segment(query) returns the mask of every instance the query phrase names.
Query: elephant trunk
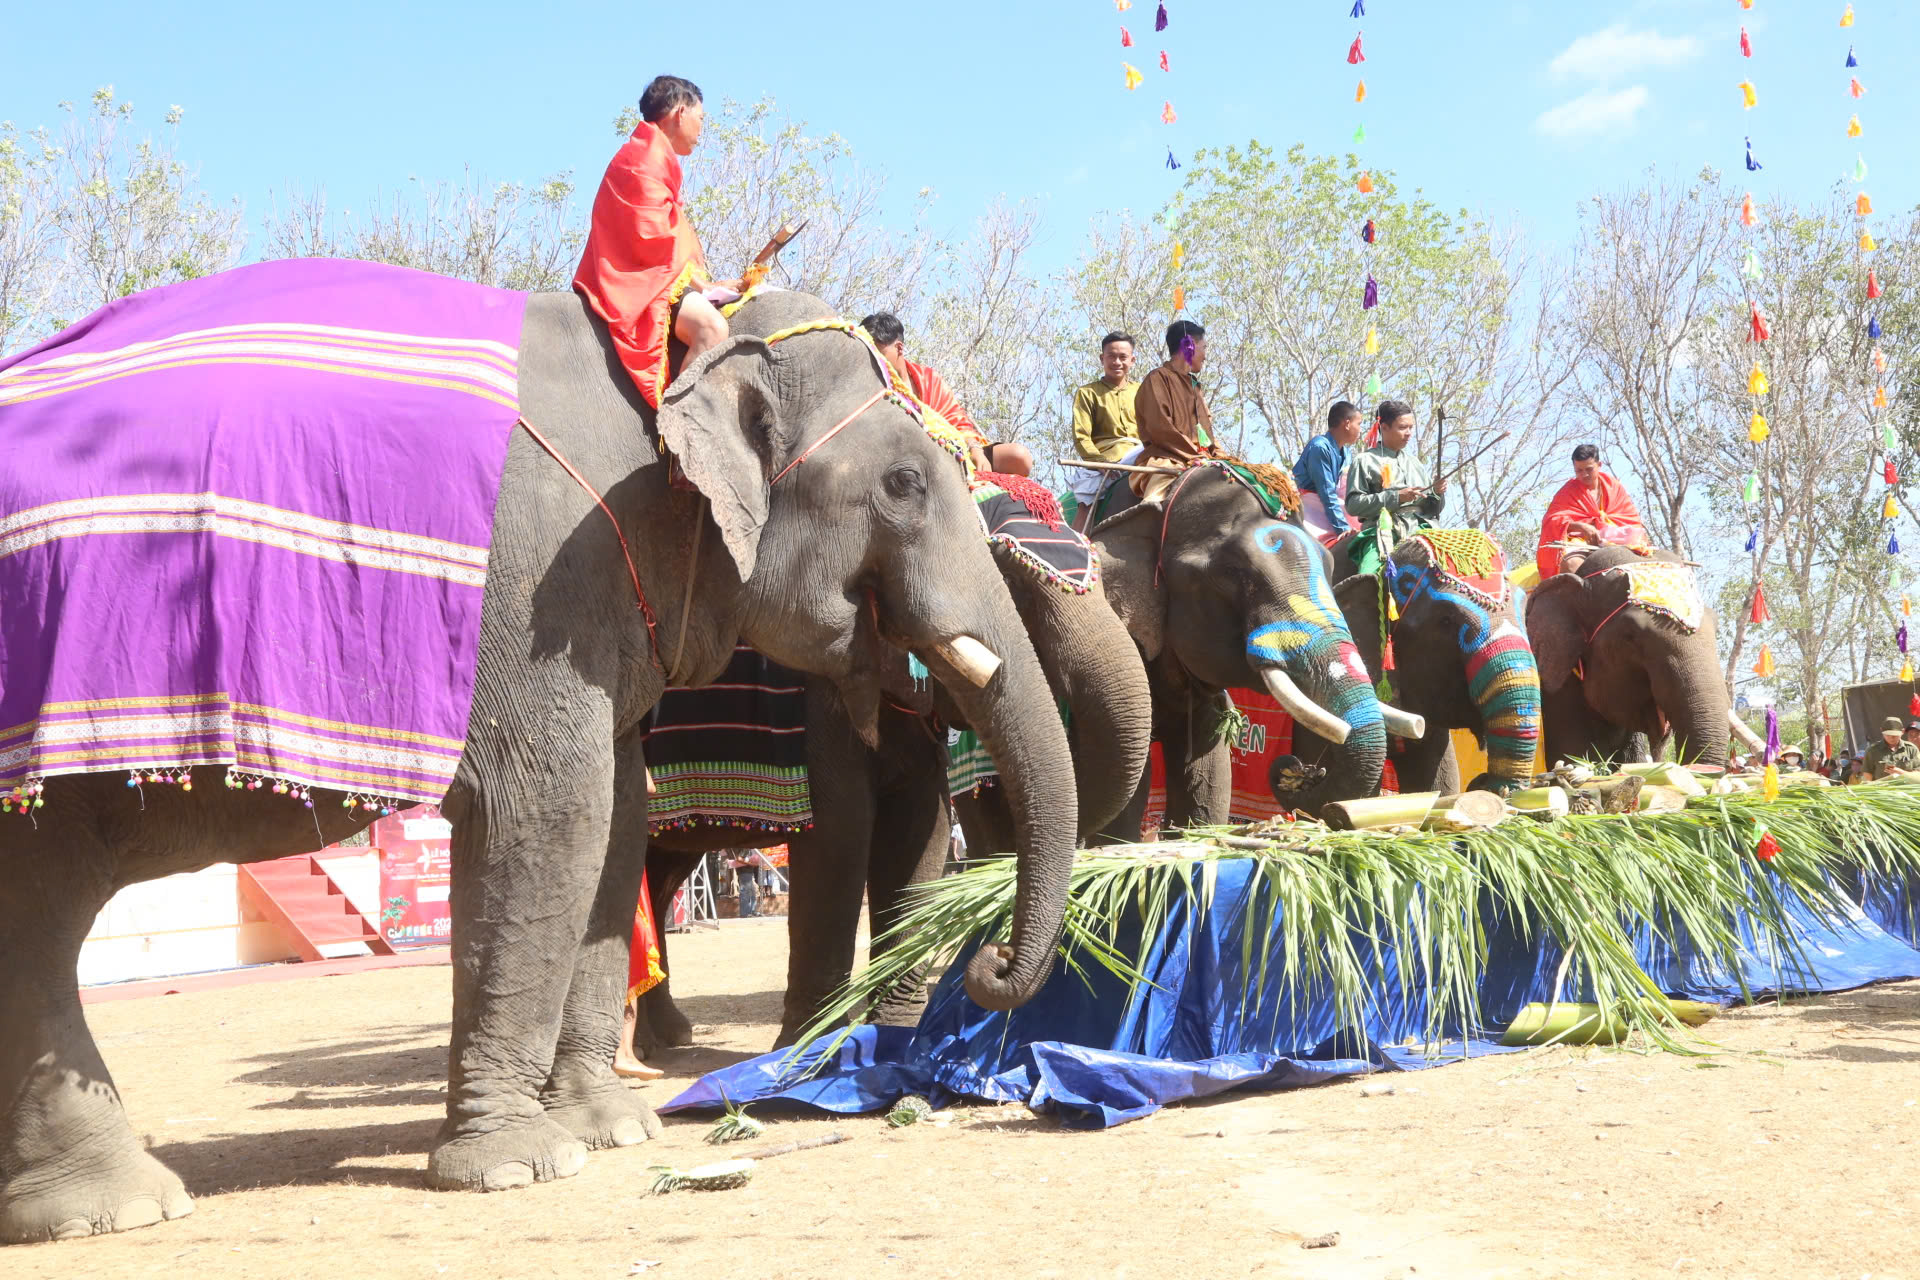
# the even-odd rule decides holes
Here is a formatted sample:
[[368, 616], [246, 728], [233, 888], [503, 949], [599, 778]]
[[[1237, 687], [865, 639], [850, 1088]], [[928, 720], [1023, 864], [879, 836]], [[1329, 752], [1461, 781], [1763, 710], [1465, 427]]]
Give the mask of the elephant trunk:
[[1731, 711], [1723, 684], [1717, 679], [1691, 682], [1673, 692], [1672, 701], [1666, 700], [1666, 692], [1656, 686], [1655, 697], [1668, 719], [1677, 759], [1682, 763], [1723, 766], [1728, 752]]
[[1501, 790], [1525, 786], [1532, 778], [1542, 729], [1542, 699], [1537, 664], [1524, 634], [1509, 622], [1495, 627], [1467, 657], [1465, 667], [1470, 694], [1482, 721], [1490, 777]]
[[1008, 604], [1002, 624], [962, 645], [951, 635], [913, 642], [994, 760], [1015, 823], [1018, 881], [1011, 942], [985, 945], [968, 965], [964, 982], [969, 996], [984, 1009], [1011, 1010], [1031, 999], [1050, 975], [1061, 930], [1075, 843], [1074, 809], [1066, 800], [1074, 794], [1074, 772], [1064, 731], [1035, 651]]
[[[1268, 781], [1276, 800], [1291, 809], [1315, 814], [1326, 803], [1377, 794], [1386, 753], [1387, 733], [1380, 705], [1362, 661], [1350, 638], [1342, 632], [1323, 635], [1299, 652], [1278, 663], [1257, 661], [1254, 667], [1262, 682], [1284, 707], [1295, 694], [1305, 701], [1308, 715], [1295, 715], [1292, 759], [1278, 759]], [[1323, 735], [1314, 728], [1330, 720]]]
[[1078, 799], [1078, 829], [1082, 838], [1103, 828], [1123, 811], [1133, 796], [1146, 765], [1152, 730], [1150, 685], [1137, 647], [1097, 583], [1086, 594], [1072, 595], [1035, 581], [1030, 602], [1015, 595], [1051, 685], [1066, 704]]

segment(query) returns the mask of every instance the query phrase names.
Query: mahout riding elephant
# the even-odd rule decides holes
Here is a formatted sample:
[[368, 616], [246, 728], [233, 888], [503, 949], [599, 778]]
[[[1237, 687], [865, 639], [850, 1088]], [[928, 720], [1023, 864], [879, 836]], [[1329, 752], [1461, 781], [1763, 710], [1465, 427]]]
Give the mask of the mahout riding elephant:
[[[1132, 495], [1120, 487], [1118, 513], [1105, 516], [1092, 530], [1109, 598], [1145, 657], [1153, 699], [1153, 731], [1165, 758], [1168, 826], [1225, 822], [1231, 799], [1226, 689], [1264, 687], [1296, 722], [1293, 756], [1278, 759], [1269, 778], [1276, 798], [1288, 807], [1312, 814], [1327, 802], [1371, 795], [1378, 790], [1389, 728], [1401, 736], [1421, 737], [1418, 719], [1379, 702], [1333, 593], [1327, 551], [1223, 465], [1208, 462], [1189, 470], [1161, 502], [1129, 504]], [[1149, 783], [1144, 773], [1129, 808], [1105, 830], [1115, 839], [1137, 841]]]
[[[852, 733], [877, 742], [881, 666], [900, 648], [916, 652], [989, 744], [1020, 817], [1020, 890], [1011, 944], [984, 947], [967, 969], [967, 990], [986, 1008], [1013, 1008], [1031, 996], [1052, 969], [1074, 841], [1073, 772], [1058, 716], [1030, 714], [1052, 691], [991, 558], [962, 476], [907, 408], [884, 397], [873, 349], [844, 330], [808, 330], [779, 341], [738, 335], [691, 363], [655, 415], [639, 399], [602, 324], [575, 295], [527, 298], [518, 335], [517, 411], [573, 469], [571, 475], [525, 430], [506, 437], [479, 607], [468, 727], [442, 808], [451, 821], [454, 990], [446, 1120], [426, 1163], [432, 1186], [494, 1190], [576, 1174], [589, 1148], [640, 1143], [657, 1127], [649, 1110], [612, 1075], [633, 910], [644, 868], [644, 840], [609, 845], [617, 806], [644, 802], [640, 753], [620, 748], [666, 684], [711, 681], [742, 638], [778, 660], [832, 682]], [[378, 812], [362, 797], [313, 786], [310, 808], [276, 789], [224, 786], [221, 766], [199, 766], [165, 787], [106, 773], [47, 774], [32, 816], [0, 819], [0, 1240], [29, 1241], [127, 1229], [191, 1211], [183, 1182], [141, 1148], [83, 1017], [74, 973], [80, 946], [98, 910], [124, 885], [231, 860], [266, 860], [317, 849], [362, 829]], [[777, 293], [749, 303], [741, 320], [768, 335], [830, 313], [816, 298]], [[247, 269], [185, 285], [216, 302]], [[48, 452], [0, 453], [0, 493], [9, 467], [45, 466]], [[102, 448], [100, 440], [41, 440], [56, 452]], [[194, 371], [196, 394], [221, 395], [217, 374]], [[20, 442], [10, 411], [0, 396], [0, 433]], [[342, 624], [314, 600], [312, 627]]]
[[1635, 735], [1643, 735], [1655, 759], [1672, 738], [1680, 760], [1718, 766], [1725, 762], [1730, 728], [1736, 727], [1718, 657], [1713, 612], [1702, 602], [1691, 568], [1670, 552], [1656, 551], [1645, 557], [1628, 548], [1604, 547], [1563, 556], [1561, 572], [1542, 581], [1526, 600], [1526, 629], [1537, 659], [1543, 695], [1547, 761], [1576, 759], [1621, 761], [1636, 753]]
[[1448, 730], [1471, 729], [1487, 751], [1488, 773], [1469, 782], [1471, 787], [1502, 791], [1529, 784], [1541, 730], [1540, 682], [1533, 654], [1517, 621], [1503, 554], [1491, 538], [1476, 530], [1435, 530], [1411, 536], [1394, 548], [1377, 574], [1355, 576], [1344, 544], [1334, 552], [1337, 599], [1370, 674], [1378, 681], [1389, 640], [1393, 654], [1392, 704], [1423, 719], [1427, 736], [1404, 742], [1392, 759], [1401, 791], [1457, 792], [1462, 786]]
[[[863, 892], [875, 949], [902, 914], [905, 889], [941, 875], [949, 849], [947, 725], [969, 723], [942, 683], [928, 690], [914, 689], [903, 663], [892, 668], [877, 746], [871, 748], [850, 731], [844, 707], [830, 681], [805, 680], [806, 757], [813, 826], [781, 835], [738, 825], [701, 824], [652, 834], [648, 862], [648, 889], [654, 904], [668, 903], [702, 854], [719, 848], [787, 844], [789, 975], [777, 1048], [791, 1044], [851, 975]], [[1008, 543], [995, 542], [994, 559], [1056, 696], [1067, 708], [1081, 835], [1098, 830], [1129, 802], [1146, 759], [1150, 723], [1147, 679], [1137, 652], [1097, 580], [1077, 593], [1037, 574]], [[691, 1044], [692, 1026], [672, 997], [668, 942], [660, 938], [665, 979], [644, 995], [636, 1048]], [[911, 1021], [917, 1014], [919, 990], [900, 988], [868, 1015], [879, 1022]], [[1019, 832], [997, 786], [991, 806], [1005, 843], [977, 845], [979, 851], [1019, 848]], [[1055, 716], [1050, 702], [1029, 708], [1030, 715]]]

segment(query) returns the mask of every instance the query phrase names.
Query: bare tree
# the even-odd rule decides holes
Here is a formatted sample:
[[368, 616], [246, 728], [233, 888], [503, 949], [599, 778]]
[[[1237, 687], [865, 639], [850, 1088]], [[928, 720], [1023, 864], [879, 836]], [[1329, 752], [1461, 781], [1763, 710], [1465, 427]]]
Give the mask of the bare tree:
[[1731, 200], [1716, 174], [1708, 169], [1684, 187], [1650, 174], [1644, 185], [1623, 194], [1594, 196], [1585, 210], [1575, 264], [1561, 304], [1570, 319], [1560, 330], [1562, 338], [1583, 353], [1576, 387], [1578, 401], [1615, 448], [1627, 456], [1648, 500], [1654, 538], [1683, 554], [1691, 548], [1685, 516], [1689, 495], [1709, 477], [1710, 459], [1697, 443], [1713, 398], [1717, 371], [1703, 371], [1699, 347], [1710, 323], [1711, 308], [1725, 297], [1720, 286], [1735, 239]]
[[24, 345], [42, 332], [42, 319], [57, 290], [61, 272], [63, 247], [56, 223], [59, 197], [55, 166], [57, 154], [44, 128], [23, 132], [10, 122], [0, 122], [0, 353]]
[[230, 266], [239, 260], [246, 238], [239, 201], [217, 206], [198, 187], [197, 178], [177, 156], [174, 133], [184, 113], [175, 105], [164, 116], [169, 132], [161, 137], [133, 135], [133, 103], [116, 101], [111, 85], [95, 91], [88, 112], [75, 112], [71, 104], [62, 103], [69, 116], [55, 154], [62, 186], [55, 222], [66, 247], [65, 282], [57, 298], [66, 320], [142, 289], [204, 275]]

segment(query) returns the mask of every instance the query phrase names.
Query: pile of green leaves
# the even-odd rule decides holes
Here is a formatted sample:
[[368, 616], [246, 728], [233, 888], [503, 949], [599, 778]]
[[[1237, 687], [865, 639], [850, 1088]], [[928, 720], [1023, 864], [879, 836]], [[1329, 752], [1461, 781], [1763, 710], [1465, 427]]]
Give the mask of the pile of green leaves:
[[[1429, 1044], [1460, 1028], [1483, 1029], [1476, 991], [1486, 964], [1488, 912], [1500, 914], [1528, 940], [1552, 943], [1565, 954], [1559, 998], [1587, 999], [1620, 1012], [1633, 1032], [1666, 1051], [1697, 1052], [1701, 1042], [1677, 1022], [1658, 985], [1637, 965], [1633, 933], [1642, 927], [1735, 975], [1743, 972], [1741, 926], [1781, 971], [1812, 970], [1789, 923], [1790, 898], [1837, 919], [1854, 909], [1838, 885], [1862, 869], [1901, 879], [1920, 871], [1920, 786], [1875, 784], [1844, 789], [1793, 788], [1770, 804], [1757, 795], [1697, 798], [1681, 813], [1571, 816], [1547, 824], [1521, 818], [1465, 835], [1329, 831], [1316, 825], [1194, 829], [1180, 839], [1082, 851], [1072, 869], [1060, 954], [1067, 968], [1085, 978], [1096, 967], [1135, 987], [1148, 984], [1147, 953], [1181, 897], [1192, 897], [1196, 913], [1214, 910], [1219, 864], [1228, 858], [1253, 861], [1255, 891], [1244, 896], [1242, 1008], [1266, 985], [1271, 951], [1289, 993], [1322, 986], [1331, 993], [1340, 1027], [1359, 1028], [1372, 998], [1375, 973], [1393, 971], [1405, 989], [1425, 995]], [[842, 989], [799, 1043], [844, 1026], [917, 970], [937, 972], [970, 945], [1010, 935], [1017, 882], [1014, 860], [996, 857], [918, 889], [906, 918], [875, 943], [875, 958]], [[1781, 848], [1768, 860], [1755, 854], [1763, 824]]]

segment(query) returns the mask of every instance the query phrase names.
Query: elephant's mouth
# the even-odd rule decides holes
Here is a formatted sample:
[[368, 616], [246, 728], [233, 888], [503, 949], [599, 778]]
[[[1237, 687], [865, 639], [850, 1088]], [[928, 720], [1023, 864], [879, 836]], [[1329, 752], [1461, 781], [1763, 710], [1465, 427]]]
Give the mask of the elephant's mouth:
[[1321, 786], [1329, 774], [1324, 766], [1309, 764], [1291, 753], [1274, 758], [1269, 765], [1269, 786], [1276, 799], [1285, 805], [1293, 800]]

